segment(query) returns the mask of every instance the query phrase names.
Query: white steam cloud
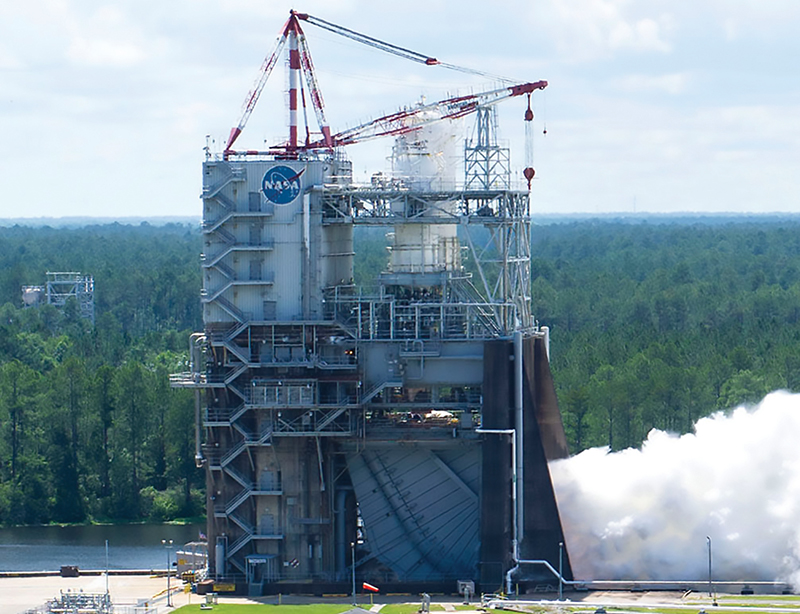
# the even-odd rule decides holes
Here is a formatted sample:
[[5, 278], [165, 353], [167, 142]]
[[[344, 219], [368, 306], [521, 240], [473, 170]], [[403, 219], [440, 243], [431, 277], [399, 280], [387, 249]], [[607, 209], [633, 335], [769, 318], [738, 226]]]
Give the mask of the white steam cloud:
[[728, 414], [718, 413], [696, 422], [694, 433], [680, 436], [653, 430], [640, 450], [630, 449], [611, 454], [606, 448], [589, 449], [572, 458], [550, 464], [574, 577], [583, 580], [704, 580], [708, 578], [708, 535], [712, 542], [713, 576], [716, 581], [784, 581], [800, 586], [800, 395], [775, 391], [752, 409], [741, 407]]

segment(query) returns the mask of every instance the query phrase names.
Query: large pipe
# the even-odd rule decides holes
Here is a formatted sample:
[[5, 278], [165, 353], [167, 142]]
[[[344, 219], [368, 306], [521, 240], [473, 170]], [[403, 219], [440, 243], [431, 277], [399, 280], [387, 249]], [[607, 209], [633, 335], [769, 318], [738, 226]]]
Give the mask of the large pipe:
[[521, 331], [516, 331], [514, 335], [515, 377], [515, 412], [516, 416], [515, 425], [516, 431], [515, 438], [516, 442], [515, 469], [516, 497], [517, 549], [515, 557], [519, 555], [519, 549], [524, 538], [524, 472], [523, 468], [524, 452], [523, 439], [524, 435], [523, 400], [523, 339]]
[[[193, 333], [190, 337], [190, 367], [194, 383], [200, 383], [201, 376], [202, 348], [206, 338], [203, 333]], [[201, 431], [202, 427], [200, 403], [200, 389], [195, 387], [195, 459], [196, 467], [201, 468], [205, 462], [202, 452], [201, 441]]]
[[205, 462], [202, 452], [201, 441], [201, 421], [200, 398], [200, 390], [195, 388], [195, 462], [197, 468], [201, 468]]
[[567, 580], [546, 560], [517, 560], [517, 564], [506, 573], [506, 590], [507, 594], [511, 594], [512, 584], [511, 575], [518, 570], [521, 564], [538, 564], [543, 565], [552, 572], [555, 577], [563, 584], [572, 585], [581, 584], [582, 582], [574, 580]]
[[310, 248], [310, 235], [311, 231], [310, 206], [311, 195], [307, 193], [302, 195], [302, 206], [303, 224], [302, 228], [303, 238], [303, 247], [302, 276], [303, 284], [302, 301], [303, 317], [306, 319], [312, 319], [311, 311], [311, 300], [313, 280], [312, 277], [312, 268]]
[[346, 557], [347, 542], [346, 521], [346, 500], [349, 492], [352, 492], [352, 487], [347, 487], [339, 486], [336, 492], [335, 519], [335, 544], [336, 570], [337, 574], [344, 574], [347, 568]]

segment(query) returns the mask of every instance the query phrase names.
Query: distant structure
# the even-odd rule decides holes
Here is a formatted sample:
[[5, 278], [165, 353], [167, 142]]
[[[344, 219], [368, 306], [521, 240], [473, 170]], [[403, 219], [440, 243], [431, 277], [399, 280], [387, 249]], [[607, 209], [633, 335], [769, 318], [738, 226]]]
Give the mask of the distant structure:
[[[559, 581], [537, 560], [571, 573], [547, 462], [569, 454], [549, 366], [548, 330], [537, 325], [530, 311], [530, 202], [528, 188], [512, 186], [508, 150], [497, 147], [492, 105], [501, 99], [543, 89], [545, 81], [408, 109], [367, 126], [389, 122], [382, 134], [394, 136], [391, 176], [376, 174], [367, 186], [354, 183], [351, 166], [339, 146], [357, 140], [360, 128], [334, 136], [323, 124], [321, 141], [300, 145], [294, 125], [287, 143], [262, 152], [231, 150], [245, 116], [221, 154], [208, 152], [203, 168], [203, 332], [193, 335], [191, 371], [173, 376], [172, 385], [196, 389], [197, 464], [206, 468], [210, 575], [251, 594], [299, 591], [348, 592], [353, 576], [390, 592], [456, 591], [458, 581], [472, 581], [482, 592], [501, 590], [508, 582], [557, 585]], [[385, 227], [390, 245], [388, 266], [368, 289], [353, 284], [354, 228], [359, 225]], [[316, 18], [292, 12], [277, 47], [288, 41], [290, 59], [290, 118], [295, 119], [300, 67], [311, 67], [298, 21]], [[478, 133], [459, 154], [451, 120], [479, 109]], [[465, 185], [457, 185], [458, 168], [465, 169]], [[321, 100], [310, 78], [311, 101]]]
[[83, 275], [79, 272], [46, 272], [47, 278], [44, 286], [22, 286], [22, 299], [24, 307], [36, 307], [42, 304], [49, 304], [60, 308], [64, 306], [69, 298], [75, 298], [81, 317], [91, 320], [94, 325], [95, 318], [94, 297], [94, 281], [92, 276]]

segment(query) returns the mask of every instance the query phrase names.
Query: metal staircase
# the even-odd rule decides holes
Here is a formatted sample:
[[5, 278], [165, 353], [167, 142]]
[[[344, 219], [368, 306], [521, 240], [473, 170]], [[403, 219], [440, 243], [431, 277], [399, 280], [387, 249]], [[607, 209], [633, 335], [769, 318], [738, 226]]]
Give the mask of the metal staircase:
[[362, 404], [366, 404], [386, 388], [401, 387], [403, 384], [402, 380], [391, 380], [389, 381], [381, 382], [375, 385], [371, 388], [361, 397], [360, 402]]

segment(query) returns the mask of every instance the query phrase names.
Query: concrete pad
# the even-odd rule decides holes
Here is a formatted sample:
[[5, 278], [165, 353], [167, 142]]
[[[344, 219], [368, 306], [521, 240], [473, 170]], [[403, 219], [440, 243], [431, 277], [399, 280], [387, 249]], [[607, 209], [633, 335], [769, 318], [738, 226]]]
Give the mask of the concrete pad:
[[[45, 576], [43, 577], [0, 577], [0, 614], [17, 614], [41, 606], [48, 600], [56, 597], [62, 592], [82, 590], [87, 593], [104, 593], [106, 589], [105, 576], [82, 576], [75, 578], [63, 578], [59, 576]], [[141, 576], [113, 576], [109, 576], [109, 591], [114, 605], [134, 605], [145, 599], [161, 611], [166, 608], [166, 581], [165, 577]], [[185, 597], [181, 592], [181, 604], [185, 602]], [[172, 584], [176, 588], [176, 581], [173, 577]]]

